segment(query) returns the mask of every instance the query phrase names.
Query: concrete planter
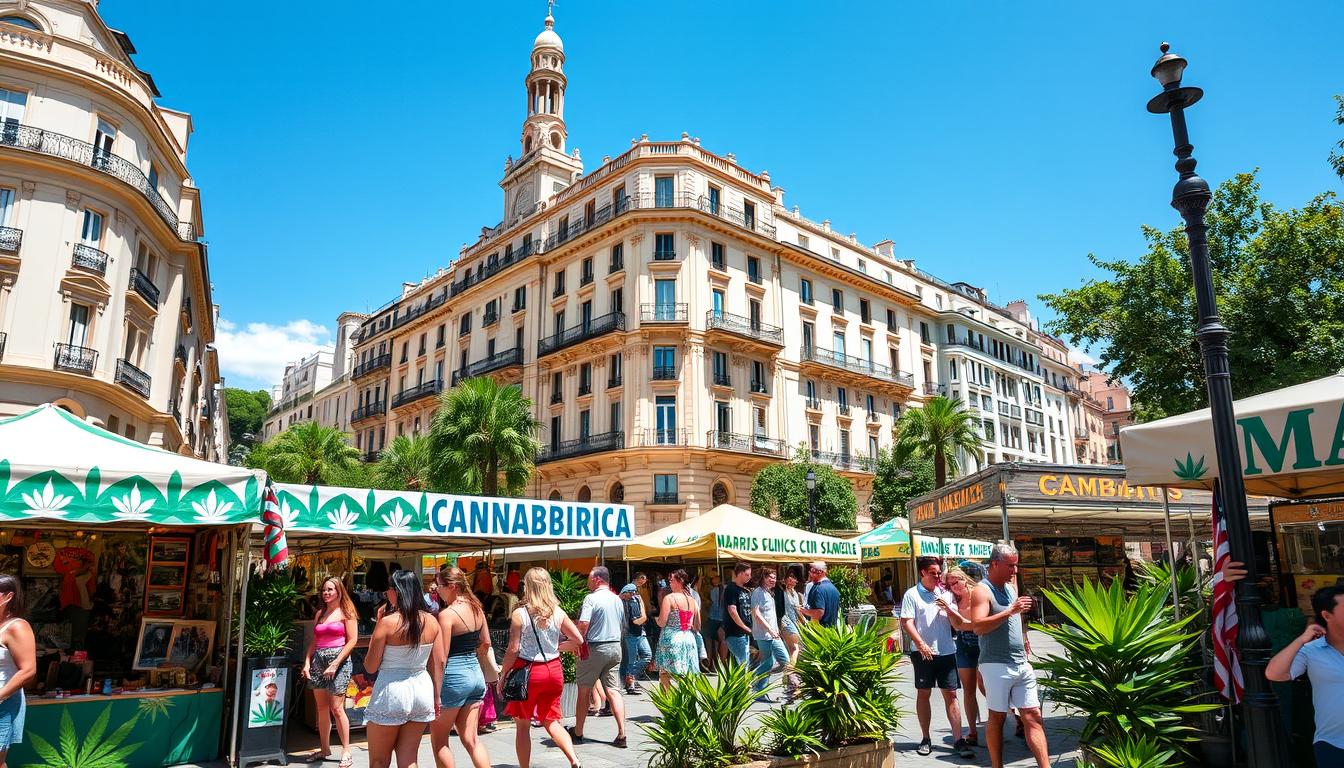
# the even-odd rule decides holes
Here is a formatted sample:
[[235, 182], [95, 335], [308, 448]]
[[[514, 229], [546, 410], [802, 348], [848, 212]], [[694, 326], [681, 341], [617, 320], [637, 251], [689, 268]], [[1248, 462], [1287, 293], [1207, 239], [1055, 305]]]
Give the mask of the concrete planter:
[[578, 695], [578, 688], [576, 683], [564, 683], [562, 690], [561, 703], [562, 715], [567, 718], [571, 718], [575, 716], [575, 712]]
[[802, 759], [784, 758], [776, 758], [757, 760], [749, 763], [742, 768], [894, 768], [894, 751], [889, 741], [854, 745], [831, 751], [807, 756]]

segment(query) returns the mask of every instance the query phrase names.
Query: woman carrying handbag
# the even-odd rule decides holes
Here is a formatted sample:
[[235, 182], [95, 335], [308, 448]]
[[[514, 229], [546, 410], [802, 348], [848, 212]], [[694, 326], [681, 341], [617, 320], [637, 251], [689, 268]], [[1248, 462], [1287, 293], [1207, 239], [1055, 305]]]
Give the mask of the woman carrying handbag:
[[[524, 594], [520, 605], [511, 616], [508, 649], [501, 666], [506, 672], [498, 682], [498, 698], [507, 702], [506, 713], [515, 722], [515, 743], [519, 768], [529, 768], [531, 755], [530, 722], [536, 718], [574, 768], [580, 766], [571, 738], [560, 722], [562, 715], [560, 700], [564, 682], [559, 652], [577, 652], [583, 644], [583, 637], [569, 617], [561, 610], [548, 572], [542, 568], [531, 568], [524, 577]], [[561, 642], [561, 631], [569, 641]]]

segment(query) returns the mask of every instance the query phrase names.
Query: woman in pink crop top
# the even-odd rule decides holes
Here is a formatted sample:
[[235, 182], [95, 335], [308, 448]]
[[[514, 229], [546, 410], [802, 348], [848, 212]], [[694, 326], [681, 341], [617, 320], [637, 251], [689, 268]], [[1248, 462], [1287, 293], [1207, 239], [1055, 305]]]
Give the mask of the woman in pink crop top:
[[350, 657], [358, 639], [357, 614], [352, 600], [342, 581], [334, 576], [323, 580], [320, 592], [322, 603], [317, 615], [312, 640], [306, 653], [303, 673], [315, 695], [320, 749], [309, 757], [310, 763], [330, 759], [330, 729], [333, 718], [342, 748], [341, 768], [350, 768], [353, 758], [350, 748], [350, 724], [344, 708], [344, 699], [351, 682], [352, 664]]

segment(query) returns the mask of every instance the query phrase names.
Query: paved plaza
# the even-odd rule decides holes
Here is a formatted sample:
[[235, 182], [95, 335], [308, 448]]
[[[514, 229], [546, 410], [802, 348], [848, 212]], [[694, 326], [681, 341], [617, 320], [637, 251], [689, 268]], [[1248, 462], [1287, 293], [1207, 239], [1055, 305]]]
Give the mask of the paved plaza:
[[[915, 749], [919, 739], [919, 730], [914, 711], [914, 691], [908, 658], [900, 662], [901, 678], [898, 688], [904, 697], [901, 705], [906, 714], [900, 731], [894, 735], [898, 765], [919, 768], [961, 765], [986, 766], [990, 765], [983, 732], [975, 760], [965, 760], [952, 753], [948, 729], [936, 692], [932, 734], [936, 751], [926, 757], [917, 755]], [[648, 764], [643, 749], [647, 742], [639, 725], [653, 720], [658, 715], [647, 695], [625, 698], [631, 723], [627, 728], [630, 747], [618, 749], [602, 741], [615, 737], [614, 722], [609, 718], [590, 718], [585, 728], [587, 740], [578, 750], [584, 768], [629, 768]], [[1051, 764], [1071, 768], [1077, 755], [1074, 736], [1069, 730], [1082, 724], [1053, 709], [1047, 701], [1044, 709], [1050, 748]], [[496, 732], [483, 737], [489, 751], [492, 767], [516, 768], [517, 763], [513, 745], [514, 733], [512, 725], [502, 725]], [[533, 765], [537, 768], [558, 768], [569, 765], [562, 754], [548, 739], [540, 740], [541, 729], [533, 729]], [[1024, 768], [1035, 765], [1022, 740], [1013, 737], [1010, 730], [1005, 740], [1005, 765]], [[301, 736], [299, 743], [291, 744], [291, 762], [301, 761], [316, 742], [315, 736], [300, 728], [290, 732]], [[368, 756], [362, 739], [356, 742], [354, 768], [368, 768]], [[1058, 647], [1038, 633], [1033, 633], [1033, 650], [1051, 652]], [[427, 735], [420, 752], [420, 766], [434, 766]], [[471, 766], [454, 739], [454, 753], [458, 766]], [[753, 712], [764, 712], [768, 705], [755, 705]], [[225, 762], [210, 763], [207, 768], [221, 768]], [[335, 768], [335, 762], [323, 764], [329, 768]]]

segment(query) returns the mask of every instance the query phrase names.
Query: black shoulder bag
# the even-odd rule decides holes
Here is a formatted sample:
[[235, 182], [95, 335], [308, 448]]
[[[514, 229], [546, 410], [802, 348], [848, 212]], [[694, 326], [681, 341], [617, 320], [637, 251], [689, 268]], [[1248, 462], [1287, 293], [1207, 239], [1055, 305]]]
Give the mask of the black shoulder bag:
[[[505, 683], [501, 691], [502, 699], [507, 702], [522, 702], [527, 700], [530, 676], [530, 672], [533, 662], [529, 660], [527, 664], [509, 671], [505, 678]], [[530, 610], [527, 614], [540, 652], [542, 645]], [[547, 663], [543, 652], [542, 663]]]

